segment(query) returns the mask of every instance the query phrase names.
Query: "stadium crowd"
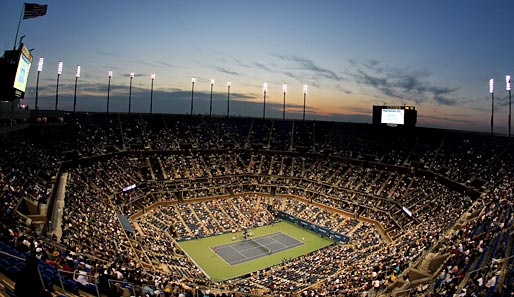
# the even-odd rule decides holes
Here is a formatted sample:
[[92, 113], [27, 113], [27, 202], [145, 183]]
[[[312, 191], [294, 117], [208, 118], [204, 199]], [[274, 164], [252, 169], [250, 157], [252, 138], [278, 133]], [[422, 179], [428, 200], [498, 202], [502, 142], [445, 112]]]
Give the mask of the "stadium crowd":
[[[424, 294], [473, 296], [511, 293], [513, 281], [513, 171], [512, 141], [508, 138], [452, 131], [421, 129], [414, 131], [375, 131], [368, 126], [336, 123], [175, 116], [72, 114], [66, 116], [61, 132], [37, 137], [28, 132], [5, 136], [2, 145], [5, 157], [0, 168], [0, 184], [4, 190], [0, 234], [2, 250], [24, 257], [35, 256], [45, 264], [50, 280], [55, 276], [51, 267], [69, 272], [61, 280], [73, 280], [82, 291], [97, 286], [112, 296], [120, 296], [130, 290], [154, 296], [194, 295], [198, 287], [225, 292], [256, 294], [351, 295], [386, 293], [388, 286], [401, 281], [409, 283], [409, 268], [417, 267], [429, 252], [448, 256], [433, 283], [410, 284], [408, 288]], [[350, 237], [350, 243], [335, 245], [236, 279], [215, 284], [175, 245], [176, 240], [195, 238], [269, 224], [276, 220], [268, 205]], [[44, 206], [58, 194], [57, 181], [64, 173], [67, 177], [61, 225], [48, 228], [59, 232], [42, 234], [26, 227], [21, 214], [28, 205]], [[134, 232], [120, 224], [119, 214], [129, 218]], [[76, 151], [78, 159], [69, 161], [63, 152]], [[133, 190], [123, 191], [128, 185], [136, 185]], [[0, 272], [10, 271], [0, 263]]]

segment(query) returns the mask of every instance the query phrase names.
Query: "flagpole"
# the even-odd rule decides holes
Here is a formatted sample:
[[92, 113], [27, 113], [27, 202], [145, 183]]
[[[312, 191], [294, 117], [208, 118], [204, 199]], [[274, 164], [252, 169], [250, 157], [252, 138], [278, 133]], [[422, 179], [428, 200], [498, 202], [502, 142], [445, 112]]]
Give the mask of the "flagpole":
[[13, 50], [17, 49], [16, 48], [16, 43], [18, 38], [19, 30], [23, 15], [24, 12], [25, 2], [22, 7], [22, 10], [20, 15], [19, 22], [17, 28], [15, 39], [13, 47]]

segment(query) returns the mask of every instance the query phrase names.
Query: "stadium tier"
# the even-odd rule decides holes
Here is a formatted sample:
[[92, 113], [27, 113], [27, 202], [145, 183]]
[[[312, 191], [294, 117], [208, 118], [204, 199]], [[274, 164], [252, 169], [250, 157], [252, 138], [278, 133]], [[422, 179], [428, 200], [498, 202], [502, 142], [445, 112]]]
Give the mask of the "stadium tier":
[[424, 128], [402, 129], [361, 124], [246, 118], [226, 118], [173, 115], [74, 113], [57, 118], [37, 116], [22, 128], [2, 133], [0, 179], [3, 190], [0, 231], [0, 272], [16, 282], [26, 267], [23, 259], [38, 258], [41, 277], [46, 288], [61, 287], [68, 292], [121, 297], [128, 293], [137, 296], [230, 296], [362, 296], [403, 296], [419, 294], [477, 296], [511, 296], [514, 285], [513, 142], [511, 138], [474, 133]]

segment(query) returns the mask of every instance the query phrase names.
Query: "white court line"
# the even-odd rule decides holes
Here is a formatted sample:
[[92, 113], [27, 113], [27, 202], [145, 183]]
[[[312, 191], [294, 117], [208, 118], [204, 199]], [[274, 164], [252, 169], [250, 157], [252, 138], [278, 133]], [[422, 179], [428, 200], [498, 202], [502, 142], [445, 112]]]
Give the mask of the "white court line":
[[[263, 247], [267, 249], [273, 253], [278, 252], [304, 244], [304, 243], [295, 239], [295, 238], [281, 232], [277, 232], [270, 234], [253, 239], [253, 237], [247, 241], [253, 241], [260, 246], [256, 246], [246, 249], [239, 250], [235, 248], [235, 246], [242, 245], [245, 241], [241, 241], [236, 243], [231, 243], [220, 246], [216, 246], [218, 251], [222, 249], [229, 248], [231, 249], [241, 256], [238, 260], [234, 261], [233, 264], [229, 263], [222, 257], [218, 255], [220, 257], [228, 264], [232, 266], [233, 265], [239, 264], [266, 256], [267, 254], [260, 253], [258, 252], [252, 256], [248, 257], [241, 253], [246, 251], [257, 250], [255, 249], [262, 250], [261, 246]], [[298, 243], [292, 245], [288, 245], [283, 243], [279, 241], [274, 238], [274, 236], [283, 234], [292, 238], [296, 240]], [[283, 247], [275, 250], [268, 247], [277, 243], [278, 243]], [[270, 239], [273, 241], [266, 244], [263, 244], [257, 241], [261, 239]]]
[[[243, 259], [238, 260], [234, 261], [234, 264], [232, 264], [228, 262], [222, 257], [218, 255], [220, 257], [227, 263], [232, 266], [233, 265], [239, 264], [245, 262], [262, 257], [261, 254], [258, 253], [252, 257], [248, 257], [241, 253], [242, 252], [248, 251], [256, 249], [260, 249], [260, 247], [253, 247], [249, 249], [241, 250], [241, 251], [234, 248], [235, 245], [238, 245], [236, 244], [228, 244], [230, 245], [226, 245], [221, 249], [229, 248], [236, 252], [237, 254], [241, 255]], [[218, 250], [219, 252], [219, 248], [218, 246]]]

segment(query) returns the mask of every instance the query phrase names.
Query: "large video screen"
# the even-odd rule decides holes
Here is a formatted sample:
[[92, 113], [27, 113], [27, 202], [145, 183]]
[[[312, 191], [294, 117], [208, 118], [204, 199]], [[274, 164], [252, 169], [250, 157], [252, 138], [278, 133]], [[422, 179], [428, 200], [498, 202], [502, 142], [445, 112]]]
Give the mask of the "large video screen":
[[29, 74], [32, 60], [32, 56], [31, 56], [29, 51], [23, 45], [20, 55], [18, 63], [13, 87], [21, 92], [25, 92], [27, 84]]
[[388, 109], [384, 108], [381, 112], [381, 123], [384, 124], [390, 124], [403, 125], [405, 121], [404, 122], [405, 116], [405, 110], [403, 109]]

